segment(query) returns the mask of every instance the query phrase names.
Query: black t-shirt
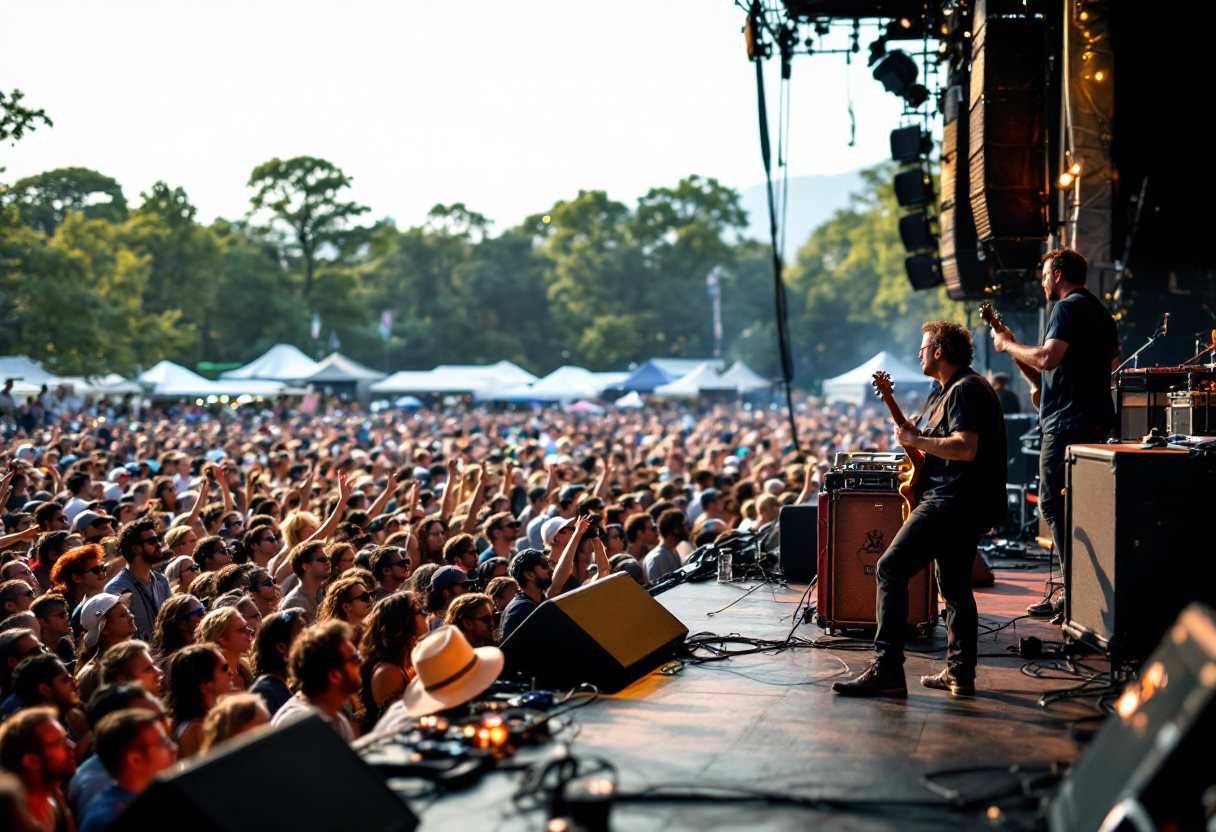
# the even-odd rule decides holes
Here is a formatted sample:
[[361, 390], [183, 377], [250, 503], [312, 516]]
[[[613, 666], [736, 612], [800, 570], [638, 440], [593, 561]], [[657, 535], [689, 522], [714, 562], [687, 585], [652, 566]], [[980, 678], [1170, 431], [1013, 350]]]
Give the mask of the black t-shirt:
[[960, 503], [979, 520], [990, 525], [1002, 520], [1007, 512], [1005, 487], [1007, 472], [1006, 445], [1003, 414], [995, 392], [987, 380], [969, 368], [963, 368], [941, 389], [935, 390], [926, 403], [926, 421], [922, 433], [927, 436], [944, 437], [958, 431], [974, 432], [979, 437], [976, 455], [971, 461], [949, 460], [928, 454], [921, 474], [922, 500], [948, 500]]
[[1111, 428], [1115, 422], [1115, 410], [1110, 389], [1112, 362], [1119, 353], [1118, 331], [1115, 321], [1094, 295], [1084, 288], [1071, 293], [1054, 305], [1044, 340], [1056, 339], [1067, 343], [1068, 347], [1059, 366], [1042, 374], [1042, 392], [1040, 406], [1040, 421], [1043, 432], [1051, 434], [1083, 427]]
[[522, 591], [519, 591], [513, 599], [508, 603], [503, 612], [501, 630], [501, 637], [505, 642], [506, 638], [540, 605]]

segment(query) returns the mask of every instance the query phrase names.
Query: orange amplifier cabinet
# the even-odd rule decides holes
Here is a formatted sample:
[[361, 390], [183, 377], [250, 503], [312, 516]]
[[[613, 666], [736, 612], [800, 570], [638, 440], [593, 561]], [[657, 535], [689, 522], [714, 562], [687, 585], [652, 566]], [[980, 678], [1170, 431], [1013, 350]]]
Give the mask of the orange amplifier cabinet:
[[[888, 491], [857, 491], [842, 489], [820, 495], [818, 540], [819, 545], [816, 624], [830, 634], [842, 628], [876, 628], [877, 563], [902, 525], [903, 501], [899, 494]], [[938, 623], [937, 593], [932, 564], [909, 582], [909, 624], [927, 636]]]

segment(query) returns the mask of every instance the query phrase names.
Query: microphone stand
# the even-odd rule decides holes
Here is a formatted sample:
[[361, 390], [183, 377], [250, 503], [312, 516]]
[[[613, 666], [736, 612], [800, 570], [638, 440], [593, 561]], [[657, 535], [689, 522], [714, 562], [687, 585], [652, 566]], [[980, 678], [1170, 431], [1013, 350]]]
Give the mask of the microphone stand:
[[1114, 375], [1126, 368], [1129, 363], [1135, 362], [1139, 355], [1154, 344], [1158, 340], [1166, 334], [1165, 328], [1159, 327], [1148, 341], [1121, 364], [1111, 373]]

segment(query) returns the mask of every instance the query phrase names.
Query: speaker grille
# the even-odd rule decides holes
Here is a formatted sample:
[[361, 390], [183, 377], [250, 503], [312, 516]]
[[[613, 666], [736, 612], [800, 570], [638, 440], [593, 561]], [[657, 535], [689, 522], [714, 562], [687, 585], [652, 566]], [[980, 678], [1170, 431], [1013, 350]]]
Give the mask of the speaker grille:
[[1097, 637], [1100, 644], [1105, 646], [1115, 632], [1115, 582], [1116, 488], [1114, 470], [1108, 460], [1077, 457], [1071, 467], [1070, 502], [1071, 513], [1069, 535], [1071, 545], [1069, 619]]
[[[837, 624], [876, 625], [877, 562], [902, 526], [903, 499], [897, 493], [840, 491], [831, 496], [830, 542], [831, 584], [830, 608], [825, 615]], [[935, 595], [930, 586], [930, 567], [914, 578], [909, 585], [909, 624], [920, 624], [934, 619]]]

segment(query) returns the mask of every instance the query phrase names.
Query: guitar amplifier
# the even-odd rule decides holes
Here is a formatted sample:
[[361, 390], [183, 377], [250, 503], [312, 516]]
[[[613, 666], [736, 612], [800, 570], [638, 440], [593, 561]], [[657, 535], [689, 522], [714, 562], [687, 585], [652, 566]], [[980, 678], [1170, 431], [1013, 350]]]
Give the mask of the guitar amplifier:
[[[849, 628], [872, 628], [876, 627], [877, 563], [903, 524], [903, 498], [892, 490], [865, 491], [842, 489], [821, 493], [819, 507], [819, 552], [816, 624], [829, 632]], [[936, 626], [938, 618], [936, 585], [933, 575], [933, 566], [929, 566], [909, 583], [909, 625], [925, 633]]]

